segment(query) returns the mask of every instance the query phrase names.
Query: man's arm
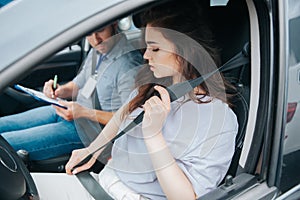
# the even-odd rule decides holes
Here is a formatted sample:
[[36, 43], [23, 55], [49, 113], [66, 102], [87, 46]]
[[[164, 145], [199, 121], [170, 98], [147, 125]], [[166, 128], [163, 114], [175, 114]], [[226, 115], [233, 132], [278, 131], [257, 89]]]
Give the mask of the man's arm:
[[81, 117], [87, 118], [93, 121], [99, 122], [101, 124], [106, 125], [113, 116], [114, 114], [114, 112], [109, 112], [100, 110], [92, 109], [85, 108], [81, 113]]
[[114, 113], [115, 112], [108, 112], [99, 110], [91, 109], [90, 109], [79, 104], [73, 101], [65, 102], [67, 101], [59, 101], [59, 103], [67, 107], [67, 109], [61, 108], [56, 106], [56, 111], [58, 115], [69, 121], [80, 118], [86, 118], [90, 120], [98, 122], [104, 125], [106, 125], [111, 118], [113, 117]]

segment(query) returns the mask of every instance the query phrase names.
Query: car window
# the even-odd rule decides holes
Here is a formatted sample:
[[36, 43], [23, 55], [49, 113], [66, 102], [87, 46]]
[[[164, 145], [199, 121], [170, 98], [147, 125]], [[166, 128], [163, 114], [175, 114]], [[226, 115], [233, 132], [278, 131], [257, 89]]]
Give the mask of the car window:
[[300, 165], [300, 136], [299, 132], [300, 126], [300, 82], [300, 47], [299, 43], [300, 27], [300, 1], [296, 0], [289, 0], [287, 8], [287, 27], [288, 35], [287, 39], [288, 51], [288, 76], [287, 81], [288, 87], [287, 110], [286, 126], [284, 135], [283, 162], [282, 172], [281, 179], [281, 190], [285, 191], [296, 185], [300, 183], [300, 173], [299, 169]]
[[13, 0], [0, 0], [0, 8], [4, 6]]

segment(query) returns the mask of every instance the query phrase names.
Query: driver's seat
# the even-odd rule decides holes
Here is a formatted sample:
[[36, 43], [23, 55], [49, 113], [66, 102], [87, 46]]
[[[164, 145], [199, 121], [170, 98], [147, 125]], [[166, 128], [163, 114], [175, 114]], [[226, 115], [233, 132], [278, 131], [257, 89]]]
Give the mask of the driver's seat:
[[19, 156], [26, 166], [30, 172], [65, 172], [65, 168], [64, 167], [66, 163], [67, 163], [69, 159], [71, 154], [68, 154], [62, 155], [58, 157], [42, 160], [29, 160], [29, 153], [25, 150], [22, 149], [17, 151], [17, 155]]
[[28, 166], [29, 171], [34, 172], [65, 172], [65, 166], [69, 159], [71, 155], [72, 154], [67, 154], [57, 157], [44, 160], [29, 161]]

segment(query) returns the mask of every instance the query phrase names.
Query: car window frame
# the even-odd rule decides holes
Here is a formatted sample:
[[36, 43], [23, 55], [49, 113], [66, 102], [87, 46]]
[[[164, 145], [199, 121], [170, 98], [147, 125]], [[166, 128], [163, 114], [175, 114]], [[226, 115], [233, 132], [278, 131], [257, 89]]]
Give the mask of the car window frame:
[[[18, 80], [22, 74], [30, 70], [41, 62], [65, 47], [75, 42], [79, 39], [87, 35], [91, 32], [102, 26], [104, 26], [116, 20], [126, 16], [134, 10], [144, 7], [149, 4], [158, 3], [153, 0], [148, 0], [147, 2], [130, 0], [128, 1], [123, 1], [100, 12], [96, 13], [83, 21], [70, 27], [66, 27], [65, 31], [62, 32], [49, 39], [49, 40], [32, 50], [26, 53], [26, 56], [14, 61], [13, 63], [8, 65], [10, 67], [2, 70], [0, 74], [1, 83], [0, 86], [0, 90], [4, 89], [6, 85], [10, 85], [15, 82], [10, 80]], [[119, 15], [115, 15], [116, 12]]]

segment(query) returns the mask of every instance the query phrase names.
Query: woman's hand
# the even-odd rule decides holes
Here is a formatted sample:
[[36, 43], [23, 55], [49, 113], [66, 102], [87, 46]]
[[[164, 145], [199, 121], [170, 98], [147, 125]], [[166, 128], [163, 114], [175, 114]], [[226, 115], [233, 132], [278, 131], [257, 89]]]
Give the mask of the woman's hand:
[[75, 102], [71, 101], [67, 102], [68, 101], [59, 101], [59, 105], [60, 104], [68, 108], [66, 109], [56, 106], [54, 106], [56, 110], [57, 115], [58, 115], [68, 121], [70, 121], [81, 117], [83, 112], [87, 111], [86, 110], [86, 108]]
[[145, 138], [148, 138], [154, 136], [159, 133], [160, 133], [167, 116], [170, 111], [170, 99], [169, 94], [166, 89], [160, 86], [155, 86], [154, 89], [158, 91], [161, 97], [161, 100], [158, 96], [154, 96], [147, 100], [143, 106], [145, 112], [142, 124], [143, 134]]
[[96, 162], [96, 158], [92, 157], [88, 162], [82, 165], [75, 168], [73, 168], [89, 155], [89, 150], [86, 148], [81, 148], [83, 149], [74, 150], [73, 149], [72, 154], [68, 162], [65, 167], [66, 171], [66, 173], [70, 175], [72, 174], [76, 174], [82, 171], [84, 171], [92, 167], [95, 162]]

